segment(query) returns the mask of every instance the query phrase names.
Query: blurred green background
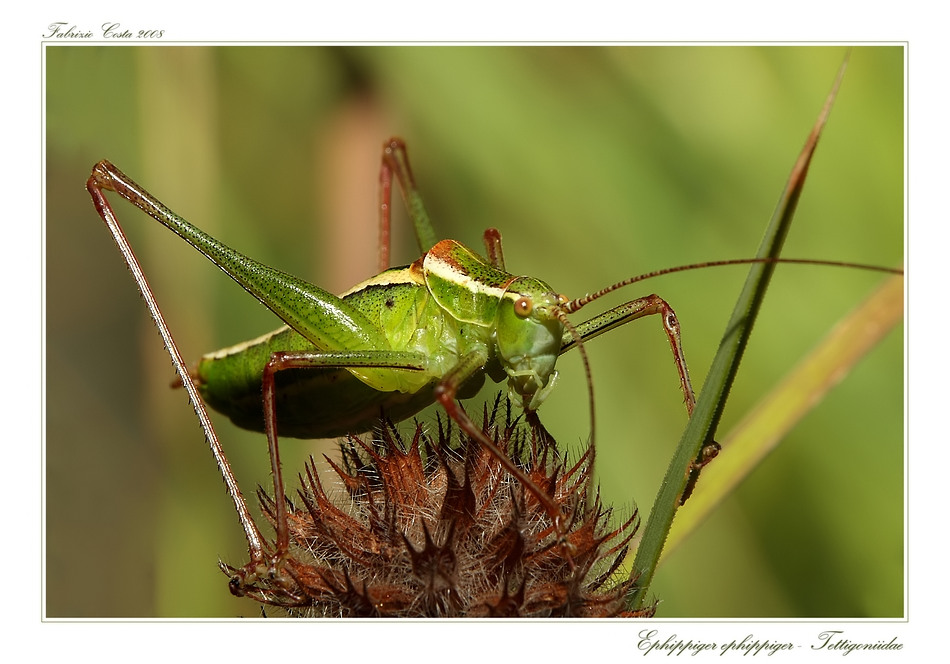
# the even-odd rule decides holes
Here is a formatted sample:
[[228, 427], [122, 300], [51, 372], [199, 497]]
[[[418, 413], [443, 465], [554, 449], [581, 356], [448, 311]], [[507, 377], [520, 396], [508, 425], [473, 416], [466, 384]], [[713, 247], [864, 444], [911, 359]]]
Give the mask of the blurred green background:
[[[47, 269], [46, 612], [55, 617], [260, 615], [253, 603], [231, 597], [216, 560], [243, 565], [247, 554], [239, 526], [183, 391], [168, 389], [174, 373], [130, 277], [83, 187], [93, 163], [106, 157], [178, 212], [238, 250], [339, 292], [376, 272], [376, 195], [381, 143], [392, 134], [403, 136], [438, 233], [481, 249], [481, 232], [490, 225], [502, 230], [509, 270], [538, 276], [572, 298], [637, 273], [684, 263], [751, 256], [845, 53], [838, 47], [57, 47], [47, 47]], [[790, 436], [699, 531], [665, 561], [653, 583], [661, 617], [894, 617], [904, 615], [903, 329], [891, 334]], [[784, 255], [899, 265], [903, 256], [903, 48], [857, 47], [809, 176]], [[604, 497], [624, 516], [637, 504], [645, 518], [686, 420], [673, 363], [658, 320], [647, 319], [590, 343], [598, 422], [598, 472]], [[114, 204], [187, 360], [276, 328], [277, 320], [184, 243], [114, 196]], [[724, 432], [883, 277], [851, 270], [790, 266], [778, 269], [733, 391], [720, 431]], [[673, 275], [628, 289], [626, 299], [656, 291], [677, 309], [695, 386], [701, 385], [745, 275], [741, 267]], [[578, 358], [566, 356], [558, 388], [540, 412], [560, 443], [576, 449], [587, 435], [586, 385]], [[218, 418], [220, 435], [246, 493], [269, 480], [265, 440]], [[299, 469], [304, 455], [333, 450], [333, 443], [285, 442], [284, 469]], [[418, 257], [404, 217], [397, 217], [396, 264]]]

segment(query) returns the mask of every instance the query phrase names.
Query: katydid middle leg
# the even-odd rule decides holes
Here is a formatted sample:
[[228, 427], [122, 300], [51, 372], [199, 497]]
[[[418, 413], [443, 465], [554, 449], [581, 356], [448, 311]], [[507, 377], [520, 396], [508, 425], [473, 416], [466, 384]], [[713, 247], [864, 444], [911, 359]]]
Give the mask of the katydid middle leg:
[[269, 561], [264, 561], [262, 556], [253, 559], [232, 577], [231, 589], [234, 594], [242, 595], [245, 586], [255, 581], [262, 565], [266, 566], [268, 574], [280, 583], [286, 584], [287, 580], [282, 578], [281, 565], [289, 550], [289, 530], [286, 506], [286, 491], [283, 483], [278, 440], [277, 395], [276, 375], [281, 371], [296, 369], [336, 369], [361, 368], [426, 371], [425, 357], [418, 353], [382, 351], [326, 352], [291, 352], [281, 351], [274, 353], [264, 368], [262, 376], [262, 392], [265, 432], [267, 440], [273, 481], [276, 529], [275, 551]]

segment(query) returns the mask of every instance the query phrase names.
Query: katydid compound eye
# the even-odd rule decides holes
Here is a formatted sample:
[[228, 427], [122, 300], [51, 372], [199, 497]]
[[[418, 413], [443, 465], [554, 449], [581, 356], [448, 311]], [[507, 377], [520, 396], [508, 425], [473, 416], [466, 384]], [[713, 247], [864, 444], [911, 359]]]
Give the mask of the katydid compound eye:
[[530, 315], [533, 307], [531, 299], [523, 296], [517, 299], [514, 304], [514, 312], [520, 317], [524, 318]]
[[569, 301], [570, 300], [566, 296], [562, 294], [558, 294], [557, 297], [557, 302], [558, 306], [562, 306], [566, 305]]

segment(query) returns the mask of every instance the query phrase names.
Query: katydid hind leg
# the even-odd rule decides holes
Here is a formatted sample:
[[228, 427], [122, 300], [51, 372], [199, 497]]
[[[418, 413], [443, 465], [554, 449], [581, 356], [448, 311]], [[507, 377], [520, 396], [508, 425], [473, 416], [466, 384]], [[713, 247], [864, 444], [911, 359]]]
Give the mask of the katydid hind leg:
[[107, 189], [113, 191], [174, 232], [202, 254], [291, 327], [319, 348], [342, 350], [359, 347], [368, 348], [382, 348], [388, 345], [383, 332], [360, 311], [335, 295], [308, 282], [261, 263], [236, 251], [202, 231], [169, 209], [160, 201], [109, 162], [101, 161], [94, 168], [90, 181], [97, 190]]
[[256, 525], [220, 442], [194, 380], [188, 370], [141, 267], [94, 173], [87, 182], [86, 186], [98, 213], [109, 229], [132, 274], [152, 318], [158, 329], [174, 367], [196, 413], [229, 495], [233, 503], [246, 537], [251, 565], [258, 565], [264, 563], [264, 548], [262, 535]]
[[[192, 376], [181, 357], [142, 271], [102, 190], [112, 190], [173, 230], [190, 226], [112, 165], [100, 161], [86, 184], [98, 213], [104, 220], [128, 265], [164, 340], [182, 384], [193, 404], [239, 517], [247, 539], [250, 561], [232, 577], [231, 589], [234, 594], [243, 594], [243, 589], [264, 573], [271, 575], [283, 585], [288, 586], [292, 583], [281, 575], [279, 562], [285, 557], [288, 545], [285, 498], [277, 443], [274, 374], [282, 369], [308, 367], [346, 368], [350, 367], [398, 369], [413, 371], [426, 371], [425, 357], [412, 353], [357, 351], [303, 354], [277, 353], [263, 373], [262, 382], [265, 405], [265, 427], [269, 427], [269, 449], [275, 488], [277, 531], [276, 550], [268, 561], [263, 541], [221, 446]], [[371, 335], [374, 331], [369, 325], [356, 325], [349, 328]]]

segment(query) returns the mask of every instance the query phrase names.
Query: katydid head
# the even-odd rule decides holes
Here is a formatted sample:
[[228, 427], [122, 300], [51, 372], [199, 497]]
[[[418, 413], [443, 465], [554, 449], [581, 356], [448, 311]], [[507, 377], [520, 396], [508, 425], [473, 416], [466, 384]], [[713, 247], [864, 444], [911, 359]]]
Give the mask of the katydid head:
[[509, 284], [502, 298], [498, 310], [494, 335], [498, 357], [509, 378], [509, 389], [513, 398], [521, 403], [526, 410], [535, 411], [553, 388], [557, 377], [555, 366], [560, 351], [564, 327], [561, 306], [567, 302], [567, 298], [556, 293], [545, 283], [531, 277], [518, 277]]

